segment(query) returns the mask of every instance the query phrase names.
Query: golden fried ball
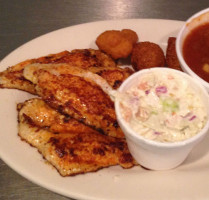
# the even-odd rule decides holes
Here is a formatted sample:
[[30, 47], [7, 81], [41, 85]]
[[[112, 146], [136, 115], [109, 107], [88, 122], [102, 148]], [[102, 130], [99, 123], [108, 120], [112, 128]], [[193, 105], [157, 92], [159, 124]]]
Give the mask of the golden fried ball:
[[[135, 31], [132, 31], [127, 29], [122, 32], [123, 31], [113, 30], [109, 30], [104, 32], [97, 37], [96, 42], [97, 45], [100, 50], [108, 54], [114, 59], [123, 58], [127, 58], [131, 53], [132, 52], [134, 43], [138, 40], [138, 36], [133, 33]], [[137, 36], [137, 40], [136, 37], [136, 35]]]
[[121, 32], [124, 36], [125, 37], [130, 41], [133, 43], [131, 44], [133, 44], [137, 43], [138, 39], [138, 36], [135, 31], [134, 31], [130, 29], [124, 29], [122, 30], [121, 31]]
[[136, 44], [135, 44], [132, 52], [131, 59], [131, 63], [133, 67], [136, 71], [143, 69], [145, 69], [155, 67], [160, 67], [165, 66], [165, 57], [163, 51], [160, 47], [160, 46], [154, 43], [150, 42], [140, 42]]

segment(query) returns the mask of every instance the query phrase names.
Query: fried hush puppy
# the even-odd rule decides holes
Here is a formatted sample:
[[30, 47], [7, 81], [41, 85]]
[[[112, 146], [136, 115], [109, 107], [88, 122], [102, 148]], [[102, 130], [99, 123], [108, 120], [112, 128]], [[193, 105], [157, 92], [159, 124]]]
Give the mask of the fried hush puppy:
[[131, 42], [132, 42], [133, 45], [137, 43], [138, 41], [138, 36], [135, 31], [134, 31], [130, 29], [124, 29], [122, 30], [121, 31], [122, 35], [126, 38]]
[[132, 52], [131, 59], [131, 63], [133, 68], [137, 71], [143, 69], [145, 69], [155, 67], [161, 67], [165, 66], [165, 57], [163, 51], [160, 46], [154, 43], [145, 41], [147, 42], [140, 42], [135, 44]]
[[129, 29], [124, 29], [120, 31], [118, 30], [108, 30], [102, 33], [97, 37], [96, 42], [97, 45], [100, 50], [106, 53], [112, 57], [113, 59], [126, 58], [130, 55], [133, 49], [134, 43], [135, 45], [138, 40], [138, 38], [137, 33]]
[[182, 71], [182, 69], [181, 69], [179, 61], [177, 57], [176, 51], [175, 47], [176, 48], [175, 44], [176, 42], [176, 38], [174, 37], [169, 37], [168, 39], [168, 43], [166, 53], [166, 66], [170, 68], [176, 69]]

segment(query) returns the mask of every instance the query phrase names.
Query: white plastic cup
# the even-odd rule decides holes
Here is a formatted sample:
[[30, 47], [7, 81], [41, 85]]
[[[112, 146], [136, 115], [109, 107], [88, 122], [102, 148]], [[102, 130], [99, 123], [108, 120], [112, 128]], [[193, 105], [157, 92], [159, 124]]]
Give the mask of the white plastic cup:
[[171, 74], [175, 73], [179, 75], [184, 79], [187, 79], [190, 83], [191, 87], [193, 87], [197, 94], [202, 100], [206, 108], [207, 116], [207, 121], [203, 129], [198, 133], [194, 136], [190, 138], [183, 141], [166, 143], [150, 140], [145, 138], [134, 131], [123, 118], [121, 114], [119, 104], [120, 100], [116, 98], [115, 102], [115, 106], [117, 118], [119, 124], [125, 135], [130, 152], [137, 162], [144, 167], [149, 169], [156, 170], [166, 170], [174, 168], [181, 164], [187, 157], [191, 151], [205, 136], [209, 130], [209, 95], [206, 90], [198, 81], [187, 74], [183, 72], [168, 68], [161, 68], [155, 68], [142, 70], [135, 73], [123, 82], [119, 89], [119, 93], [120, 92], [126, 91], [139, 80], [141, 76], [145, 75], [146, 73], [155, 72], [159, 73], [163, 72], [167, 72]]

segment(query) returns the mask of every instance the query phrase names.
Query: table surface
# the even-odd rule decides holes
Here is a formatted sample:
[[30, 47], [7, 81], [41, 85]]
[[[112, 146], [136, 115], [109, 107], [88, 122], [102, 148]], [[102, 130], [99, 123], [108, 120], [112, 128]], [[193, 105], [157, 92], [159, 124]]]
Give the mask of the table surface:
[[[209, 6], [208, 0], [183, 0], [179, 1], [169, 0], [90, 0], [43, 0], [45, 1], [39, 0], [34, 1], [30, 0], [0, 0], [0, 60], [19, 46], [36, 37], [54, 30], [78, 24], [95, 21], [119, 19], [136, 18], [168, 19], [175, 20], [180, 20], [184, 21], [195, 13]], [[9, 167], [0, 159], [0, 199], [5, 200], [24, 200], [28, 199], [33, 200], [37, 199], [42, 200], [50, 199], [51, 200], [60, 199], [58, 200], [70, 199], [54, 193], [35, 184], [27, 180], [18, 174]]]

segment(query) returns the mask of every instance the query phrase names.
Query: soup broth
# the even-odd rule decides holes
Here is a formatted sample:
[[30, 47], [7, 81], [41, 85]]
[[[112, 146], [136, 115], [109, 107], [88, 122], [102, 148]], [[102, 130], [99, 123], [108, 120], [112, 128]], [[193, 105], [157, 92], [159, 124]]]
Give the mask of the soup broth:
[[184, 42], [183, 47], [183, 54], [185, 61], [187, 64], [191, 69], [193, 71], [199, 76], [206, 81], [209, 82], [209, 23], [207, 23], [197, 27], [189, 33]]

